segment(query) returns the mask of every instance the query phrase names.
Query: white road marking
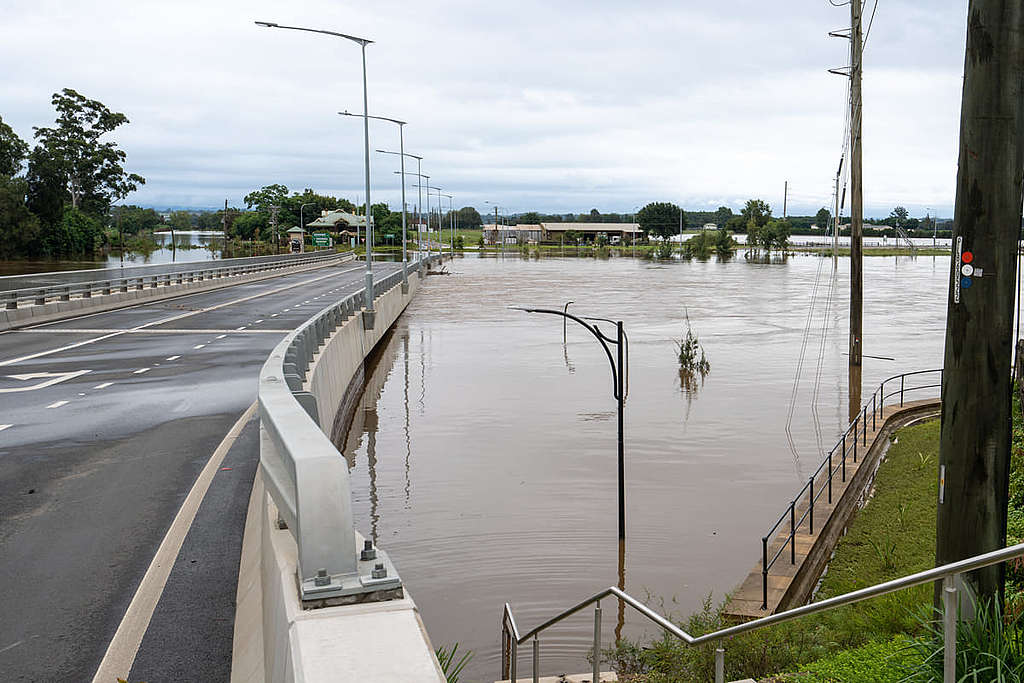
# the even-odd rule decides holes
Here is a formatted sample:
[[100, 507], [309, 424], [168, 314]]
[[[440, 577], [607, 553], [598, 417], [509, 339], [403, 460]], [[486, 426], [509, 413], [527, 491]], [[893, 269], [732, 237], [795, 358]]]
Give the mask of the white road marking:
[[254, 324], [258, 324], [264, 322], [264, 320], [263, 319], [259, 319], [255, 321], [254, 320]]
[[226, 337], [228, 335], [224, 334], [222, 334], [218, 336], [214, 339], [222, 339]]
[[151, 369], [152, 368], [146, 367], [142, 368], [141, 368], [134, 371], [133, 374], [143, 374]]
[[192, 348], [196, 350], [204, 348], [206, 344], [197, 344]]
[[94, 389], [97, 390], [105, 389], [113, 384], [113, 382], [105, 382], [95, 386]]
[[[305, 285], [336, 276], [332, 273], [307, 280], [290, 284], [284, 286], [213, 306], [186, 312], [124, 330], [119, 330], [94, 338], [85, 340], [64, 346], [6, 360], [0, 362], [0, 367], [15, 364], [40, 357], [48, 356], [68, 350], [95, 343], [110, 338], [169, 323], [184, 318], [216, 310]], [[87, 314], [81, 317], [86, 317], [99, 314]]]
[[[13, 426], [14, 425], [8, 424], [0, 424], [0, 431], [6, 430], [7, 429]], [[0, 650], [1, 653], [4, 650]], [[9, 648], [4, 648], [7, 649]]]
[[277, 313], [273, 313], [275, 314], [271, 314], [271, 317], [276, 317], [280, 314]]
[[185, 538], [206, 493], [224, 458], [246, 424], [253, 417], [258, 403], [253, 403], [238, 420], [213, 453], [191, 489], [162, 541], [128, 607], [93, 679], [93, 683], [106, 683], [131, 670], [137, 653]]
[[178, 355], [174, 355], [165, 359], [167, 361], [173, 361], [178, 359], [182, 356]]
[[34, 390], [44, 388], [88, 373], [90, 370], [77, 371], [61, 373], [55, 373], [45, 372], [20, 374], [7, 376], [13, 379], [24, 381], [47, 378], [45, 381], [32, 385], [12, 388], [0, 389], [0, 393], [10, 393]]
[[61, 400], [53, 403], [45, 407], [49, 409], [58, 408], [64, 405], [66, 405], [69, 401], [65, 400]]

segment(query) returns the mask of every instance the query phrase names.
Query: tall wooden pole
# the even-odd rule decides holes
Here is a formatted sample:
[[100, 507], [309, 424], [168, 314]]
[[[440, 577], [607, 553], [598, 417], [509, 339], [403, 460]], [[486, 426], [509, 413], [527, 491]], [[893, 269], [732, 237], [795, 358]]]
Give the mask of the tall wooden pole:
[[851, 35], [851, 170], [851, 282], [849, 360], [851, 366], [860, 366], [862, 355], [863, 264], [862, 244], [863, 240], [863, 193], [862, 170], [862, 56], [861, 3], [857, 0], [850, 2], [852, 26]]
[[[940, 486], [937, 523], [937, 563], [942, 564], [1002, 547], [1006, 536], [1011, 427], [1011, 366], [1016, 264], [1015, 251], [1020, 232], [1022, 200], [1022, 98], [1024, 91], [1024, 5], [1018, 0], [970, 0], [969, 7], [952, 258], [946, 328], [940, 447]], [[967, 580], [980, 596], [994, 596], [1001, 592], [1004, 573], [1002, 565], [978, 571]]]

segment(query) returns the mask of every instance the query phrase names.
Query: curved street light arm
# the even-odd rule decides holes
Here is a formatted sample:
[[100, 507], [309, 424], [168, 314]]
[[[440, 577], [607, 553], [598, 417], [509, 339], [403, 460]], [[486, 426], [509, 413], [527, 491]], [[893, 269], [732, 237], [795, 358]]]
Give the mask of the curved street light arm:
[[613, 356], [608, 346], [608, 342], [617, 343], [615, 340], [609, 339], [602, 334], [594, 325], [589, 324], [583, 319], [563, 311], [548, 309], [543, 309], [519, 307], [510, 307], [516, 310], [520, 310], [531, 313], [540, 313], [556, 315], [576, 322], [593, 334], [598, 340], [605, 351], [611, 367], [613, 380], [613, 397], [619, 399], [619, 389], [618, 374]]
[[[371, 115], [367, 115], [355, 113], [351, 113], [347, 111], [337, 112], [339, 115], [352, 117], [367, 118], [391, 122], [403, 126], [407, 124], [407, 122], [387, 117]], [[378, 152], [383, 150], [377, 150]]]
[[256, 25], [263, 27], [287, 29], [324, 34], [347, 39], [357, 43], [363, 46], [374, 43], [374, 41], [367, 39], [337, 32], [326, 30], [292, 26], [282, 25], [273, 22], [255, 21]]

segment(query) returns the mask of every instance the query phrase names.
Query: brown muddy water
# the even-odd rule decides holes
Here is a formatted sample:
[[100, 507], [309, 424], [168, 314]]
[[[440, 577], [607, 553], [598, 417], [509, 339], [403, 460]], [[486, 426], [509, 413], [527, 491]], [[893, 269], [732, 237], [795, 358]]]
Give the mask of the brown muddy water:
[[[450, 265], [451, 276], [430, 277], [381, 348], [343, 450], [350, 460], [357, 524], [391, 554], [436, 646], [455, 643], [476, 653], [462, 680], [495, 681], [499, 673], [499, 623], [503, 602], [510, 601], [524, 632], [573, 603], [619, 581], [616, 492], [616, 423], [609, 362], [593, 337], [570, 322], [565, 346], [561, 318], [509, 310], [512, 305], [558, 308], [571, 299], [574, 314], [622, 319], [630, 339], [630, 387], [625, 416], [627, 533], [624, 582], [627, 592], [679, 617], [695, 611], [710, 593], [716, 602], [743, 579], [759, 557], [761, 539], [846, 424], [849, 259], [842, 259], [826, 318], [832, 261], [804, 254], [768, 263], [749, 263], [741, 255], [728, 261], [654, 263], [622, 257], [608, 260], [466, 256]], [[865, 354], [892, 357], [892, 361], [865, 358], [863, 371], [866, 394], [888, 375], [941, 366], [948, 273], [948, 257], [878, 257], [865, 260]], [[548, 632], [540, 647], [543, 674], [586, 671], [593, 613], [588, 610]], [[681, 385], [675, 344], [684, 334], [687, 314], [712, 366], [703, 384], [689, 392]], [[786, 426], [802, 345], [806, 347], [791, 426], [796, 455], [788, 444]], [[627, 612], [624, 635], [634, 638], [656, 630]], [[605, 605], [604, 643], [612, 642], [616, 622], [614, 604]], [[530, 673], [529, 648], [523, 647], [519, 672]], [[808, 335], [804, 335], [813, 294], [817, 300]]]

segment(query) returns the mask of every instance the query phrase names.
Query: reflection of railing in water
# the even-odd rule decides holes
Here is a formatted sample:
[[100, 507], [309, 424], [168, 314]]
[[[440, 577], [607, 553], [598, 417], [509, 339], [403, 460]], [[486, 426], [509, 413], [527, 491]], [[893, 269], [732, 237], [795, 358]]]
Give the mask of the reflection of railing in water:
[[509, 603], [505, 603], [501, 620], [502, 678], [517, 682], [518, 646], [532, 640], [533, 681], [538, 681], [540, 674], [540, 633], [594, 603], [593, 680], [599, 681], [601, 642], [601, 599], [613, 596], [689, 646], [715, 645], [715, 683], [725, 683], [725, 651], [723, 644], [726, 639], [785, 621], [833, 609], [919, 585], [942, 581], [943, 608], [942, 613], [944, 683], [953, 683], [956, 679], [956, 644], [958, 597], [962, 574], [1024, 556], [1024, 544], [1018, 544], [820, 601], [698, 636], [691, 635], [635, 598], [615, 587], [610, 587], [561, 612], [521, 636]]
[[[862, 409], [808, 480], [792, 500], [787, 509], [762, 539], [762, 611], [768, 608], [768, 573], [788, 546], [790, 550], [790, 564], [796, 564], [796, 534], [806, 520], [808, 535], [814, 535], [814, 518], [815, 504], [822, 495], [827, 493], [827, 503], [832, 504], [833, 484], [834, 475], [838, 472], [842, 482], [846, 482], [846, 458], [851, 451], [854, 464], [858, 461], [858, 439], [863, 447], [867, 446], [868, 420], [874, 430], [885, 406], [886, 399], [899, 395], [899, 405], [903, 407], [905, 393], [941, 387], [943, 370], [937, 369], [906, 373], [890, 377], [883, 381], [868, 400], [864, 402]], [[788, 517], [790, 524], [789, 533], [772, 558], [768, 558], [769, 541]], [[918, 385], [906, 387], [906, 378], [923, 375], [933, 375], [937, 373], [938, 383]], [[798, 519], [796, 515], [796, 509], [807, 493], [807, 507]], [[815, 481], [827, 466], [827, 472], [823, 477], [825, 486], [815, 491]], [[886, 385], [899, 379], [899, 390], [885, 394]], [[839, 453], [838, 463], [835, 463], [837, 449]], [[870, 403], [870, 416], [867, 410]]]

